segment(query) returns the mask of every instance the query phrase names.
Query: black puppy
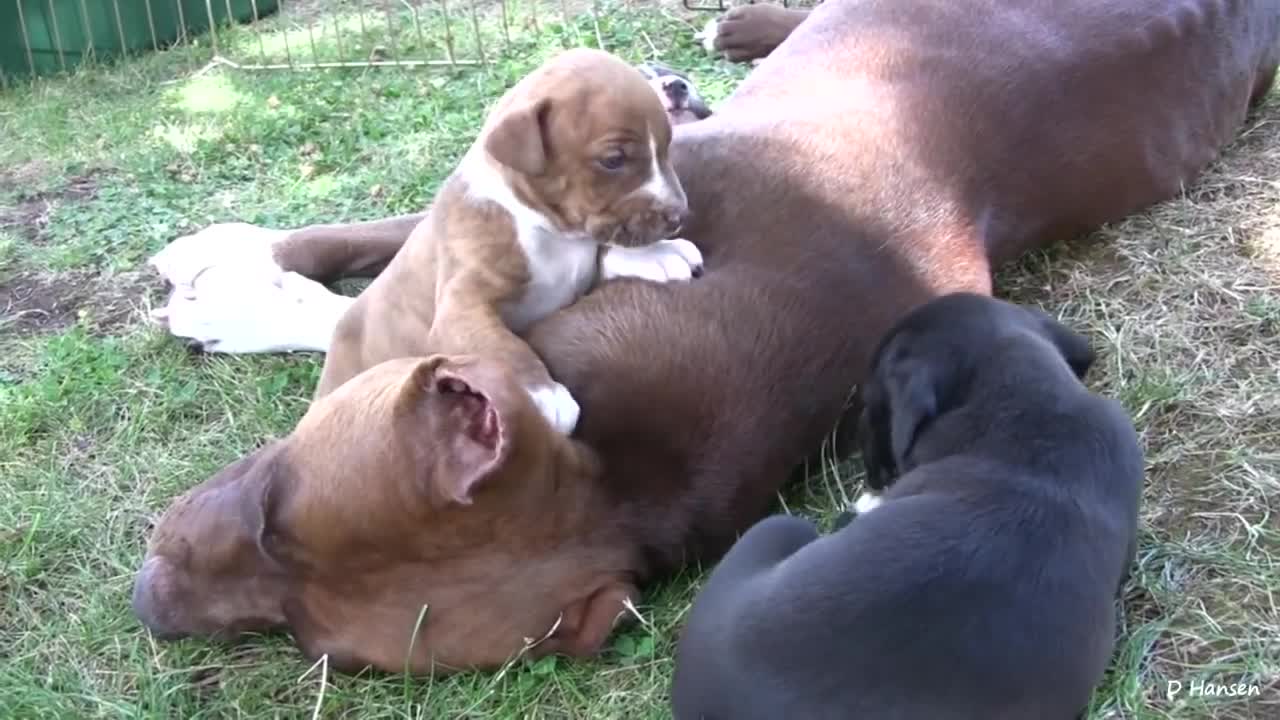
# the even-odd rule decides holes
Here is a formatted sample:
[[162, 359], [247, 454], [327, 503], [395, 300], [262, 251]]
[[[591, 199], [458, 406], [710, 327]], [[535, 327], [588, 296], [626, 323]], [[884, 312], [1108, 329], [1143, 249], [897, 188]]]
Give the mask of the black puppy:
[[958, 293], [937, 298], [912, 312], [887, 333], [873, 357], [859, 432], [869, 476], [883, 491], [881, 506], [822, 539], [809, 521], [783, 515], [764, 519], [748, 531], [718, 564], [695, 601], [677, 649], [671, 701], [677, 720], [825, 719], [928, 720], [1069, 720], [1082, 714], [1113, 653], [1115, 601], [1134, 555], [1144, 460], [1131, 420], [1120, 404], [1091, 393], [1080, 382], [1095, 358], [1087, 340], [1040, 312], [980, 295]]

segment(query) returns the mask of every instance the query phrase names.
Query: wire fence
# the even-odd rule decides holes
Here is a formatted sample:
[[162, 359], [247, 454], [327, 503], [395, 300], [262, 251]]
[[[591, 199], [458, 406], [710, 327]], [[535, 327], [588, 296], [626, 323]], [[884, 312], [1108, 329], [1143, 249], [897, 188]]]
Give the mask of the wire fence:
[[[0, 0], [0, 83], [6, 85], [28, 78], [69, 72], [88, 64], [173, 48], [202, 49], [192, 56], [202, 61], [249, 71], [300, 70], [331, 68], [483, 66], [512, 47], [513, 42], [552, 23], [562, 28], [579, 26], [575, 19], [589, 13], [598, 29], [603, 14], [651, 10], [665, 2], [657, 0]], [[678, 0], [682, 9], [721, 12], [738, 3], [727, 0]], [[597, 28], [597, 46], [604, 46]]]

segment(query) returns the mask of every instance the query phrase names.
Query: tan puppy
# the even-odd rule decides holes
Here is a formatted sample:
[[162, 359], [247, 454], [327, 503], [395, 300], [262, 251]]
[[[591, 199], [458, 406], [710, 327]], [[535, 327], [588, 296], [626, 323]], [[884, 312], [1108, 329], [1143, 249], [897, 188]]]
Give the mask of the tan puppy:
[[687, 214], [687, 199], [667, 159], [672, 127], [660, 101], [637, 69], [607, 52], [579, 48], [558, 55], [520, 81], [495, 105], [473, 146], [442, 187], [428, 213], [387, 268], [348, 309], [337, 326], [316, 394], [319, 398], [368, 367], [392, 358], [435, 353], [472, 354], [502, 362], [526, 389], [555, 430], [570, 434], [577, 422], [579, 406], [565, 387], [551, 378], [541, 360], [518, 335], [538, 320], [568, 305], [603, 280], [627, 276], [655, 281], [688, 280], [701, 271], [702, 257], [695, 245], [683, 239], [661, 239], [679, 230]]

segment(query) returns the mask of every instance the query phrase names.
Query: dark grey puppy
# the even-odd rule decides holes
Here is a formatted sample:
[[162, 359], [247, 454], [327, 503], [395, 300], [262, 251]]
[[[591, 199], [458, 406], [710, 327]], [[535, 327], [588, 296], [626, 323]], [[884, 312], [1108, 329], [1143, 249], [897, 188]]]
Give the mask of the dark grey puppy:
[[649, 61], [635, 66], [647, 79], [662, 101], [673, 126], [708, 118], [712, 113], [701, 97], [697, 88], [690, 78], [670, 67], [655, 61]]
[[825, 719], [928, 720], [1069, 720], [1082, 714], [1114, 651], [1115, 600], [1133, 559], [1144, 462], [1137, 435], [1122, 405], [1089, 392], [1081, 381], [1095, 358], [1087, 340], [1039, 311], [974, 294], [953, 294], [934, 299], [902, 319], [879, 344], [866, 387], [859, 435], [870, 479], [885, 489], [880, 508], [859, 515], [844, 528], [821, 539], [811, 522], [790, 516], [768, 517], [751, 528], [717, 565], [694, 603], [677, 649], [671, 701], [677, 720]]

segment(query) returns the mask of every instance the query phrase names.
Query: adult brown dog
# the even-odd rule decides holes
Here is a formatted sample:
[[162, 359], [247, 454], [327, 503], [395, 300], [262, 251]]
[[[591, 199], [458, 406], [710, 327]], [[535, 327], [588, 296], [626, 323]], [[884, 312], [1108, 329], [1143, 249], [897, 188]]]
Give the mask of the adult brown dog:
[[[819, 6], [708, 119], [677, 128], [670, 153], [694, 214], [683, 235], [703, 249], [706, 274], [689, 284], [611, 283], [531, 329], [529, 342], [583, 406], [575, 440], [557, 436], [480, 361], [440, 358], [396, 361], [372, 369], [315, 405], [291, 435], [234, 463], [175, 502], [157, 527], [136, 582], [134, 608], [146, 626], [165, 636], [287, 626], [308, 656], [327, 651], [336, 667], [422, 671], [495, 666], [518, 652], [589, 654], [598, 649], [637, 588], [696, 559], [711, 561], [767, 509], [791, 468], [815, 448], [845, 410], [848, 391], [863, 379], [874, 343], [894, 321], [928, 298], [957, 289], [990, 293], [992, 268], [1026, 251], [1070, 236], [1172, 196], [1214, 159], [1273, 81], [1280, 54], [1280, 16], [1271, 0], [1139, 0], [1122, 4], [1084, 0], [834, 0]], [[320, 279], [378, 271], [403, 243], [420, 215], [355, 225], [317, 226], [274, 234], [262, 253], [282, 270]], [[441, 490], [480, 474], [464, 502], [442, 500]]]

